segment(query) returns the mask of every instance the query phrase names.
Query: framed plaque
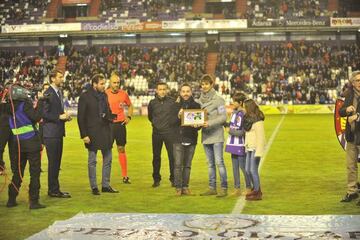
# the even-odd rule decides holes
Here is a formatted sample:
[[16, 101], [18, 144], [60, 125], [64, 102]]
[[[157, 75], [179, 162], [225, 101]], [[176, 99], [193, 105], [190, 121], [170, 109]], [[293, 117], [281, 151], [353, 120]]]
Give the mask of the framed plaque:
[[203, 125], [204, 123], [207, 119], [207, 114], [206, 110], [200, 109], [184, 109], [182, 114], [181, 117], [181, 126], [182, 126]]

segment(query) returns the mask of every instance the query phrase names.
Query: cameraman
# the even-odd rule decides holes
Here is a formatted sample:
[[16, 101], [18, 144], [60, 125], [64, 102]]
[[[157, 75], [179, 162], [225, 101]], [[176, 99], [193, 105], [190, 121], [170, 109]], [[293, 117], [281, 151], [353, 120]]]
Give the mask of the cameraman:
[[[7, 105], [10, 115], [8, 121], [13, 135], [11, 147], [11, 166], [13, 174], [12, 182], [9, 186], [7, 207], [13, 207], [17, 206], [16, 198], [19, 192], [25, 168], [28, 160], [29, 161], [30, 181], [29, 189], [30, 209], [34, 209], [45, 208], [45, 206], [39, 203], [40, 177], [41, 162], [40, 159], [41, 144], [39, 134], [35, 124], [42, 118], [42, 99], [40, 99], [37, 109], [33, 107], [33, 103], [30, 97], [19, 95], [18, 92], [26, 92], [26, 89], [14, 85], [10, 87], [10, 100]], [[12, 91], [13, 87], [17, 90]]]
[[[351, 87], [347, 91], [345, 94], [345, 101], [342, 107], [339, 111], [341, 117], [347, 117], [345, 136], [347, 142], [346, 149], [347, 171], [347, 193], [340, 202], [349, 202], [359, 197], [357, 185], [358, 179], [358, 170], [357, 161], [359, 153], [360, 147], [360, 81], [360, 71], [354, 71], [350, 78]], [[360, 204], [359, 200], [358, 205]]]
[[102, 153], [103, 158], [102, 181], [102, 192], [113, 193], [117, 193], [119, 192], [110, 186], [110, 180], [112, 157], [112, 144], [111, 123], [113, 119], [110, 109], [107, 96], [105, 93], [105, 77], [101, 74], [95, 74], [91, 80], [92, 87], [80, 95], [78, 106], [78, 125], [80, 130], [80, 134], [85, 146], [88, 150], [88, 171], [91, 190], [93, 195], [101, 195], [97, 186], [96, 171], [96, 156], [99, 149]]

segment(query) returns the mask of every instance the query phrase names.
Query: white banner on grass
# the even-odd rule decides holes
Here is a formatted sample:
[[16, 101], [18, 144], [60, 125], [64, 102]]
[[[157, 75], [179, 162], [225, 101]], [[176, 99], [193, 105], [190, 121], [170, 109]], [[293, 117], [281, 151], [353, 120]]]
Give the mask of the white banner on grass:
[[72, 218], [64, 221], [58, 221], [46, 229], [28, 238], [28, 240], [38, 240], [51, 239], [55, 240], [66, 239], [92, 239], [96, 240], [119, 239], [149, 240], [156, 239], [160, 240], [175, 239], [197, 240], [202, 239], [212, 240], [219, 239], [295, 239], [360, 239], [360, 216], [345, 216], [327, 215], [315, 216], [249, 215], [211, 215], [177, 214], [138, 214], [104, 213], [84, 214], [80, 213]]

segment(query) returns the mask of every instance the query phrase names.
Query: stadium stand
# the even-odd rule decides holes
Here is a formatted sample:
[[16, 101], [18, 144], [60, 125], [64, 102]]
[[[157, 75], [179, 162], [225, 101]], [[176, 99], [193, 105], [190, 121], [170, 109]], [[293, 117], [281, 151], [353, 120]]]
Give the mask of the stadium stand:
[[185, 12], [192, 10], [191, 1], [185, 0], [178, 1], [174, 0], [170, 1], [160, 0], [121, 0], [117, 1], [113, 0], [105, 0], [107, 1], [102, 1], [101, 10], [102, 8], [101, 19], [106, 22], [113, 22], [117, 19], [138, 19], [142, 21], [172, 20], [176, 20], [184, 17]]
[[269, 1], [259, 0], [254, 0], [250, 1], [247, 1], [247, 19], [268, 19], [291, 18], [295, 17], [298, 18], [308, 18], [326, 16], [332, 16], [333, 13], [328, 11], [328, 0], [306, 0], [302, 1], [290, 0], [273, 0]]
[[129, 79], [123, 83], [128, 87], [132, 94], [137, 95], [146, 93], [147, 88], [154, 88], [157, 81], [181, 82], [188, 81], [196, 81], [204, 73], [205, 65], [205, 52], [200, 46], [196, 46], [176, 45], [178, 46], [158, 47], [125, 47], [121, 46], [96, 48], [87, 48], [80, 50], [73, 49], [68, 59], [67, 68], [73, 79], [87, 78], [95, 71], [104, 73], [108, 77], [113, 70], [117, 71], [123, 76], [122, 79]]
[[[247, 88], [253, 89], [254, 97], [260, 97], [263, 104], [270, 102], [278, 102], [309, 103], [313, 104], [318, 103], [333, 103], [344, 85], [347, 78], [347, 66], [352, 66], [356, 69], [360, 68], [359, 46], [354, 43], [346, 44], [341, 46], [333, 45], [323, 42], [290, 42], [288, 43], [271, 43], [261, 44], [257, 43], [238, 45], [222, 46], [220, 52], [220, 59], [216, 71], [216, 75], [220, 81], [220, 85], [224, 93], [233, 92], [238, 90], [247, 91]], [[222, 84], [222, 82], [230, 82], [226, 84]]]
[[[14, 50], [0, 52], [1, 82], [12, 80], [27, 81], [36, 86], [42, 84], [48, 72], [55, 67], [66, 72], [66, 87], [69, 98], [75, 101], [87, 83], [92, 73], [100, 72], [109, 77], [113, 71], [119, 72], [122, 77], [122, 84], [133, 98], [141, 105], [154, 95], [153, 89], [157, 81], [166, 81], [175, 93], [180, 83], [191, 82], [198, 89], [197, 81], [203, 73], [216, 75], [216, 89], [229, 103], [231, 95], [238, 91], [246, 91], [263, 104], [291, 103], [296, 104], [333, 103], [344, 86], [348, 75], [348, 68], [360, 69], [359, 47], [354, 40], [341, 42], [338, 35], [336, 41], [291, 41], [287, 35], [285, 40], [249, 42], [240, 44], [239, 40], [221, 42], [213, 40], [218, 46], [213, 49], [202, 42], [181, 44], [169, 43], [163, 45], [155, 44], [150, 46], [142, 45], [137, 39], [134, 45], [103, 45], [74, 47], [65, 43], [65, 56], [61, 56], [52, 49], [48, 54], [44, 51], [28, 54]], [[232, 0], [230, 5], [224, 5], [221, 14], [205, 15], [210, 18], [246, 18], [250, 20], [285, 19], [301, 19], [326, 18], [329, 25], [329, 17], [338, 16], [356, 15], [356, 11], [350, 12], [349, 5], [337, 0], [306, 0], [302, 1], [292, 0]], [[188, 13], [197, 14], [200, 20], [209, 9], [210, 3], [203, 0], [92, 0], [88, 9], [89, 16], [100, 16], [97, 21], [111, 23], [124, 20], [132, 20], [141, 22], [184, 19]], [[57, 10], [62, 1], [56, 0], [14, 0], [0, 0], [0, 17], [1, 25], [10, 24], [28, 24], [41, 22], [40, 18], [61, 19]]]
[[[228, 19], [235, 18], [242, 18], [262, 20], [271, 19], [284, 19], [303, 18], [326, 17], [342, 17], [348, 14], [355, 16], [346, 6], [342, 6], [337, 0], [307, 0], [303, 1], [291, 0], [273, 0], [269, 1], [259, 0], [235, 0], [234, 6], [223, 3], [221, 14], [205, 14], [213, 11], [212, 7], [208, 7], [206, 1], [196, 0], [173, 0], [169, 1], [161, 0], [98, 0], [92, 1], [89, 6], [88, 17], [95, 17], [90, 21], [101, 21], [110, 23], [123, 20], [136, 19], [143, 22], [154, 21], [160, 21], [184, 19], [191, 15], [193, 19], [212, 18], [224, 18]], [[51, 21], [60, 22], [64, 21], [63, 16], [59, 12], [61, 1], [57, 0], [17, 0], [13, 1], [7, 0], [0, 0], [0, 24], [34, 24], [46, 21]], [[67, 19], [72, 21], [78, 21], [75, 19]]]
[[[360, 66], [360, 53], [359, 46], [353, 42], [344, 43], [340, 46], [324, 42], [301, 42], [275, 43], [271, 42], [263, 43], [253, 43], [237, 45], [222, 43], [215, 68], [216, 82], [215, 88], [229, 104], [231, 95], [238, 91], [244, 91], [250, 94], [262, 104], [327, 104], [334, 103], [345, 84], [348, 77], [348, 66], [358, 70]], [[204, 49], [199, 45], [148, 46], [114, 46], [93, 47], [80, 49], [72, 48], [66, 61], [65, 86], [69, 100], [76, 101], [83, 88], [88, 84], [91, 74], [95, 72], [102, 72], [108, 77], [114, 70], [120, 73], [123, 85], [138, 106], [145, 104], [154, 96], [154, 88], [157, 81], [166, 81], [175, 95], [179, 85], [184, 82], [191, 82], [197, 95], [199, 87], [197, 81], [208, 69], [209, 60]], [[20, 81], [27, 81], [36, 86], [40, 86], [46, 78], [47, 72], [60, 64], [60, 58], [56, 61], [54, 56], [47, 56], [42, 52], [27, 57], [25, 53], [17, 52], [1, 51], [0, 55], [1, 81], [16, 79]]]
[[42, 52], [38, 52], [32, 56], [26, 55], [26, 52], [14, 51], [0, 51], [0, 82], [3, 84], [9, 81], [16, 81], [20, 83], [35, 89], [40, 89], [45, 79], [47, 80], [46, 75], [56, 66], [57, 62], [56, 57], [48, 57]]
[[51, 0], [12, 0], [14, 1], [8, 0], [0, 0], [0, 25], [11, 24], [20, 24], [25, 23], [29, 24], [38, 23], [39, 18], [46, 16], [46, 8], [48, 4]]

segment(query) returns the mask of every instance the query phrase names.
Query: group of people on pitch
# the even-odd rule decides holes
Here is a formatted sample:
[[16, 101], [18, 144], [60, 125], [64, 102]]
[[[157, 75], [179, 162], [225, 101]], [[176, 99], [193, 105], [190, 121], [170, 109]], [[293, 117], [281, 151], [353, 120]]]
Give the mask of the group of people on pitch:
[[[201, 141], [203, 145], [208, 163], [209, 189], [199, 195], [208, 196], [224, 197], [228, 195], [228, 188], [227, 173], [223, 156], [225, 139], [224, 134], [224, 129], [229, 132], [226, 144], [225, 151], [231, 153], [234, 179], [234, 196], [240, 196], [242, 193], [240, 189], [240, 168], [244, 175], [246, 190], [246, 200], [262, 200], [262, 194], [258, 170], [261, 158], [264, 154], [265, 144], [264, 121], [265, 117], [254, 100], [246, 98], [244, 94], [238, 93], [233, 96], [233, 111], [228, 124], [224, 99], [214, 91], [214, 78], [209, 75], [203, 75], [200, 81], [201, 93], [199, 99], [193, 99], [191, 86], [185, 83], [181, 86], [178, 99], [176, 100], [168, 96], [168, 88], [166, 83], [158, 83], [156, 87], [156, 97], [148, 104], [148, 118], [152, 125], [153, 173], [153, 187], [159, 187], [161, 179], [160, 171], [161, 161], [161, 150], [164, 143], [167, 150], [170, 170], [170, 183], [176, 190], [176, 196], [187, 195], [193, 195], [189, 188], [191, 165], [197, 143], [198, 131], [202, 131]], [[199, 125], [183, 126], [180, 120], [185, 109], [204, 109], [207, 117], [203, 124]], [[217, 179], [216, 175], [217, 169], [220, 175], [220, 189], [217, 189]]]
[[[234, 181], [234, 196], [240, 196], [240, 168], [244, 175], [246, 191], [246, 200], [262, 200], [262, 194], [258, 170], [265, 146], [264, 121], [265, 117], [253, 99], [247, 99], [243, 93], [236, 93], [233, 97], [233, 111], [228, 124], [224, 99], [216, 94], [213, 77], [205, 74], [200, 80], [201, 94], [199, 99], [193, 99], [191, 86], [185, 83], [180, 87], [180, 97], [176, 100], [168, 96], [168, 88], [166, 83], [161, 82], [156, 85], [156, 97], [148, 104], [148, 118], [152, 125], [153, 175], [153, 187], [159, 187], [161, 180], [160, 170], [161, 164], [161, 150], [164, 142], [168, 153], [171, 185], [176, 188], [176, 196], [193, 195], [189, 188], [191, 165], [197, 143], [198, 131], [202, 131], [201, 141], [208, 161], [209, 189], [199, 195], [204, 196], [215, 195], [220, 198], [228, 195], [227, 171], [224, 163], [223, 152], [225, 140], [224, 129], [229, 132], [224, 151], [231, 153]], [[72, 197], [69, 193], [60, 191], [59, 174], [65, 131], [65, 122], [70, 121], [71, 117], [64, 109], [62, 92], [63, 74], [59, 71], [53, 71], [50, 75], [50, 86], [44, 91], [48, 98], [35, 108], [27, 101], [15, 101], [12, 117], [1, 110], [1, 128], [3, 133], [10, 133], [1, 135], [0, 174], [4, 174], [6, 169], [2, 157], [6, 142], [10, 144], [11, 167], [14, 175], [9, 186], [8, 208], [17, 206], [16, 198], [21, 185], [26, 162], [29, 161], [31, 178], [29, 187], [30, 209], [36, 209], [46, 207], [39, 203], [40, 175], [40, 160], [41, 144], [46, 147], [48, 161], [48, 193], [49, 197], [66, 198]], [[113, 74], [110, 78], [110, 88], [105, 91], [106, 79], [102, 74], [95, 74], [91, 80], [91, 87], [80, 96], [78, 108], [78, 121], [81, 137], [88, 150], [88, 168], [91, 190], [94, 195], [100, 195], [96, 180], [96, 154], [99, 149], [103, 156], [102, 186], [101, 192], [118, 193], [110, 185], [110, 178], [112, 155], [111, 150], [114, 140], [117, 145], [124, 183], [131, 183], [127, 173], [127, 161], [125, 152], [126, 136], [126, 126], [131, 120], [133, 108], [127, 92], [121, 91], [119, 75]], [[347, 142], [346, 149], [348, 189], [341, 202], [350, 202], [359, 196], [360, 185], [358, 181], [358, 162], [360, 139], [360, 71], [354, 71], [350, 78], [351, 87], [344, 93], [345, 101], [339, 115], [347, 118], [345, 135]], [[181, 118], [185, 109], [205, 109], [207, 118], [202, 125], [181, 126]], [[41, 118], [42, 134], [39, 134], [35, 126]], [[217, 168], [220, 175], [220, 190], [217, 189]], [[18, 136], [20, 143], [16, 144], [14, 136]], [[128, 112], [123, 111], [127, 105]]]
[[[0, 128], [2, 133], [0, 137], [0, 175], [7, 175], [3, 157], [3, 152], [6, 144], [8, 143], [13, 176], [9, 185], [8, 200], [6, 206], [10, 208], [18, 205], [16, 200], [23, 180], [25, 165], [29, 162], [30, 175], [29, 196], [30, 209], [46, 208], [39, 201], [41, 162], [41, 152], [45, 146], [48, 160], [48, 196], [55, 198], [71, 198], [71, 194], [60, 189], [59, 175], [63, 149], [63, 138], [65, 134], [65, 123], [71, 120], [71, 116], [65, 109], [62, 89], [64, 78], [63, 73], [57, 69], [49, 74], [50, 84], [44, 84], [43, 93], [39, 93], [40, 99], [35, 108], [31, 98], [19, 99], [13, 99], [13, 111], [7, 111], [9, 103], [1, 103], [0, 114], [1, 123]], [[106, 79], [102, 74], [95, 74], [91, 80], [91, 85], [80, 96], [78, 107], [78, 123], [81, 137], [88, 151], [88, 168], [89, 180], [92, 194], [100, 195], [96, 178], [96, 157], [97, 151], [102, 151], [103, 161], [101, 192], [108, 193], [119, 193], [110, 186], [110, 178], [112, 159], [112, 144], [116, 141], [119, 159], [122, 170], [123, 183], [129, 184], [130, 180], [127, 174], [127, 159], [125, 151], [126, 137], [126, 125], [130, 122], [133, 111], [132, 104], [127, 93], [120, 89], [120, 77], [114, 73], [110, 78], [110, 86], [106, 91], [105, 87]], [[41, 132], [36, 125], [39, 123]], [[124, 112], [126, 107], [128, 111]]]

